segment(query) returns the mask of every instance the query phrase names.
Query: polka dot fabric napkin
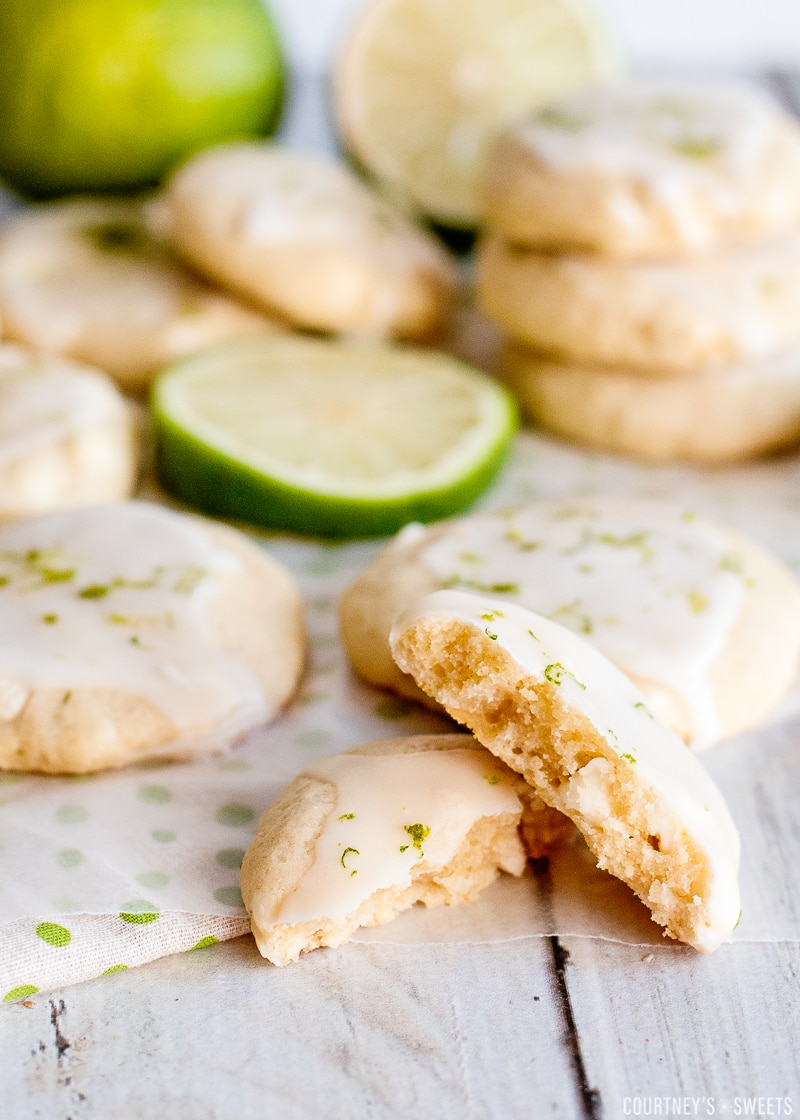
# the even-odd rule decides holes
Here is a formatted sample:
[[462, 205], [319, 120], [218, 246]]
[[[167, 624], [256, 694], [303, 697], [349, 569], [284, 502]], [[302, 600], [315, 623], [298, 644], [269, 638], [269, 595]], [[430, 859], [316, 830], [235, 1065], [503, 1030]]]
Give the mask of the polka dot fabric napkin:
[[[452, 730], [449, 721], [360, 684], [351, 674], [337, 637], [336, 604], [341, 591], [376, 552], [381, 542], [329, 544], [264, 535], [263, 547], [295, 573], [306, 599], [310, 637], [310, 660], [299, 692], [284, 714], [269, 727], [256, 731], [227, 755], [180, 764], [157, 762], [110, 774], [74, 779], [0, 774], [0, 1002], [138, 965], [161, 956], [244, 934], [249, 929], [238, 886], [239, 864], [261, 814], [284, 784], [313, 760], [371, 740], [426, 731]], [[800, 569], [800, 466], [792, 460], [715, 472], [638, 467], [526, 434], [519, 438], [509, 469], [482, 504], [497, 507], [541, 497], [614, 494], [674, 500], [751, 532], [790, 564]], [[487, 939], [486, 914], [465, 907], [457, 918], [447, 913], [430, 920], [438, 938], [452, 924], [460, 940]], [[497, 937], [568, 930], [526, 927], [524, 891], [504, 890], [506, 917], [497, 924]], [[399, 939], [426, 937], [425, 919], [408, 918]], [[567, 924], [575, 928], [580, 907], [573, 907]], [[591, 913], [582, 932], [592, 932]], [[575, 896], [586, 897], [585, 882]]]

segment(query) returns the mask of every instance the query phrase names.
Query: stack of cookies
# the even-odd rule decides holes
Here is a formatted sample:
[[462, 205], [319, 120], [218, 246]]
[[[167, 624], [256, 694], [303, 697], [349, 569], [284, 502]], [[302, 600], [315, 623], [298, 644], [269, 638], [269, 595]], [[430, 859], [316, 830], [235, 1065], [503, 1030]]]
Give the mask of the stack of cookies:
[[587, 90], [544, 109], [502, 134], [493, 151], [485, 187], [486, 234], [478, 252], [478, 303], [509, 335], [499, 369], [534, 422], [579, 442], [648, 460], [735, 461], [800, 440], [800, 127], [766, 95], [747, 85], [647, 80]]

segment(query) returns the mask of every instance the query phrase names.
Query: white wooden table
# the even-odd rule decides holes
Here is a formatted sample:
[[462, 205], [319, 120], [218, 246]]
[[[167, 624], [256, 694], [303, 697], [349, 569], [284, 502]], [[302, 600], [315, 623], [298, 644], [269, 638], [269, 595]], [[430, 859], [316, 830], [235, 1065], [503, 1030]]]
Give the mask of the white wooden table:
[[[638, 947], [588, 938], [532, 937], [492, 944], [426, 945], [353, 944], [340, 950], [317, 952], [282, 970], [264, 964], [249, 937], [162, 960], [145, 967], [0, 1007], [0, 1120], [177, 1119], [314, 1120], [437, 1116], [457, 1120], [562, 1117], [797, 1115], [800, 1110], [800, 943], [738, 943], [708, 958], [681, 946]], [[325, 136], [323, 100], [308, 86], [300, 86], [289, 126], [293, 141], [308, 147], [332, 146]], [[778, 79], [775, 86], [786, 96], [793, 87]], [[547, 869], [539, 867], [540, 885], [547, 890]]]

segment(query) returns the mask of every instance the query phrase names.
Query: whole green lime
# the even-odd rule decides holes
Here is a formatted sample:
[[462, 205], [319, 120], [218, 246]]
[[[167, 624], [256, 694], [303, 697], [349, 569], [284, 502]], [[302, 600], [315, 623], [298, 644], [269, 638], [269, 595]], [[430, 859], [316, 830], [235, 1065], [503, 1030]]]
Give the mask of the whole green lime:
[[276, 33], [261, 0], [2, 0], [0, 7], [0, 176], [22, 191], [40, 196], [86, 190], [114, 190], [143, 187], [155, 183], [179, 158], [215, 142], [270, 133], [277, 123], [283, 98], [284, 68]]

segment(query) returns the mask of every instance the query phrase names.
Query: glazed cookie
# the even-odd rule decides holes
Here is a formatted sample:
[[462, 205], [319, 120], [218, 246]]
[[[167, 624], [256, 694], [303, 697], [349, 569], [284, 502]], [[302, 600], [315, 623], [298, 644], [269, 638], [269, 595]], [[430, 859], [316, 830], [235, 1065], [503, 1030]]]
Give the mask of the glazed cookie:
[[484, 192], [485, 220], [501, 236], [513, 242], [545, 249], [582, 251], [626, 259], [678, 258], [783, 234], [800, 225], [800, 128], [770, 97], [748, 85], [641, 79], [579, 92], [546, 107], [501, 135], [490, 157]]
[[723, 798], [707, 772], [675, 734], [651, 712], [642, 696], [628, 678], [585, 641], [557, 623], [503, 600], [444, 590], [421, 599], [395, 622], [390, 645], [400, 667], [455, 718], [471, 728], [480, 742], [521, 775], [547, 804], [567, 815], [579, 828], [601, 867], [630, 885], [668, 935], [710, 953], [730, 937], [741, 913], [738, 888], [739, 838]]
[[135, 414], [105, 374], [71, 361], [11, 344], [0, 344], [0, 521], [121, 498], [129, 494], [135, 481], [138, 457]]
[[581, 634], [634, 680], [653, 709], [695, 748], [702, 748], [758, 724], [778, 703], [794, 679], [800, 645], [800, 589], [789, 571], [746, 537], [666, 504], [607, 499], [542, 501], [506, 511], [480, 513], [425, 528], [414, 524], [399, 534], [345, 592], [340, 605], [341, 634], [353, 668], [369, 682], [420, 700], [422, 693], [391, 661], [388, 639], [393, 618], [419, 596], [448, 587], [488, 593], [533, 609]]
[[166, 190], [167, 224], [178, 250], [203, 273], [241, 293], [300, 327], [340, 332], [414, 339], [426, 337], [439, 328], [449, 309], [455, 286], [454, 267], [441, 244], [372, 192], [344, 166], [324, 158], [290, 151], [265, 142], [219, 146], [196, 156], [176, 172]]
[[0, 681], [0, 769], [83, 773], [122, 765], [154, 755], [181, 757], [226, 747], [238, 735], [273, 716], [295, 689], [303, 661], [302, 605], [298, 592], [289, 574], [237, 531], [144, 502], [127, 502], [53, 514], [0, 527]]
[[512, 246], [495, 238], [485, 242], [480, 250], [477, 277], [478, 299], [484, 310], [519, 341], [571, 363], [639, 368], [643, 373], [695, 375], [701, 367], [749, 363], [764, 359], [800, 342], [800, 233], [779, 240], [683, 262], [663, 263], [630, 263], [580, 255], [552, 256]]
[[241, 889], [259, 951], [272, 963], [283, 966], [314, 947], [342, 945], [360, 927], [383, 924], [418, 902], [431, 906], [471, 901], [502, 871], [519, 876], [525, 867], [525, 854], [519, 834], [523, 799], [537, 799], [525, 782], [468, 735], [424, 735], [378, 742], [317, 762], [294, 780], [264, 814], [241, 867]]
[[108, 372], [126, 389], [144, 389], [158, 368], [169, 361], [225, 339], [272, 332], [279, 328], [268, 318], [207, 285], [187, 271], [149, 230], [141, 206], [135, 202], [91, 199], [74, 199], [23, 210], [0, 230], [0, 311], [8, 338], [87, 362]]
[[651, 462], [685, 461], [709, 464], [735, 462], [797, 443], [800, 438], [800, 346], [751, 364], [703, 371], [692, 377], [647, 377], [630, 370], [618, 370], [559, 363], [517, 344], [509, 344], [501, 356], [499, 374], [521, 403], [524, 413], [533, 423], [589, 446]]

